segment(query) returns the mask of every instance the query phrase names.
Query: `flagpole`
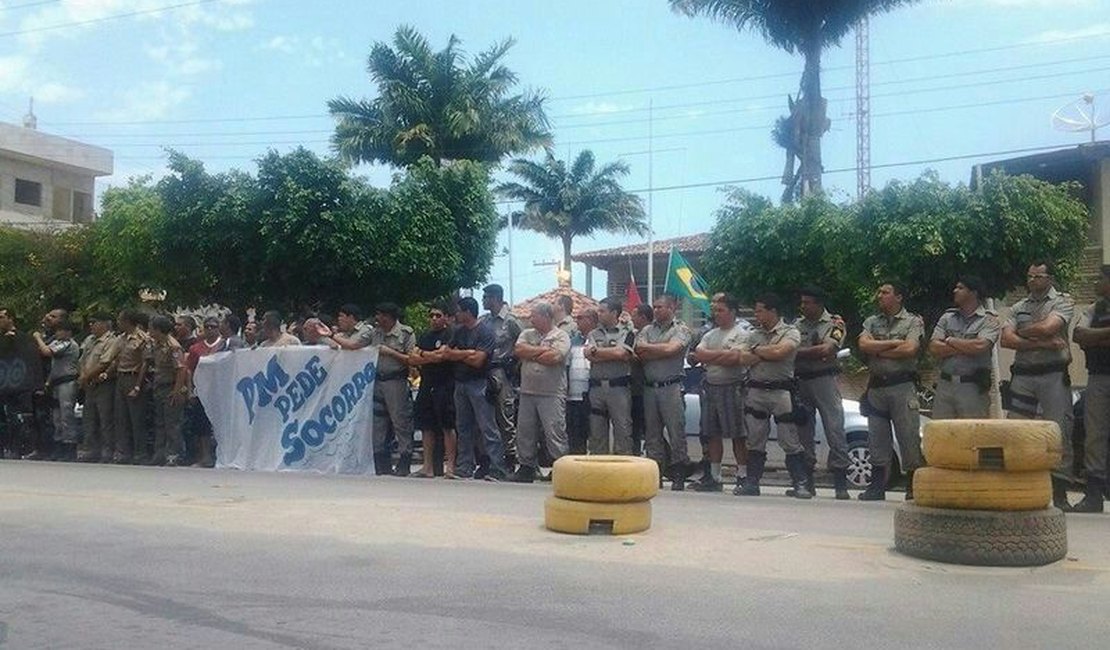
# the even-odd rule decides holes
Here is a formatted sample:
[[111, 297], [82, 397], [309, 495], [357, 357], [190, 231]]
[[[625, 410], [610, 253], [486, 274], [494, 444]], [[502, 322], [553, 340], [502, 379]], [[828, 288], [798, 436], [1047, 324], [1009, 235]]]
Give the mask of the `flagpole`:
[[649, 99], [648, 140], [648, 223], [649, 231], [648, 254], [648, 264], [647, 268], [648, 276], [647, 296], [649, 305], [654, 304], [654, 242], [653, 219], [653, 99]]
[[668, 293], [671, 270], [673, 266], [673, 258], [675, 247], [673, 246], [669, 249], [668, 258], [667, 270], [664, 282], [664, 287], [663, 289], [664, 293]]

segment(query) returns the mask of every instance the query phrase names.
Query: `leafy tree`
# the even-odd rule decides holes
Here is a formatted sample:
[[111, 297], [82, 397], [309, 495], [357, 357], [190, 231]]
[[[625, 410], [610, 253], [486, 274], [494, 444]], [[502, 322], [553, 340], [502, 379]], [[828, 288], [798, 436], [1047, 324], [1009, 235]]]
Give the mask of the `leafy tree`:
[[590, 150], [582, 150], [568, 168], [566, 162], [556, 159], [549, 153], [542, 163], [521, 159], [512, 160], [508, 170], [523, 182], [502, 183], [496, 189], [507, 198], [524, 202], [524, 210], [512, 216], [515, 225], [561, 240], [563, 246], [564, 268], [569, 274], [571, 267], [571, 251], [573, 239], [600, 231], [645, 235], [649, 232], [640, 198], [623, 190], [619, 180], [628, 174], [628, 166], [622, 162], [611, 162], [597, 169], [594, 155]]
[[[789, 100], [790, 114], [775, 127], [775, 141], [787, 148], [787, 170], [783, 179], [788, 188], [784, 193], [784, 200], [820, 191], [822, 186], [821, 136], [829, 129], [830, 123], [826, 114], [827, 102], [821, 95], [821, 56], [826, 48], [837, 46], [845, 35], [863, 18], [890, 10], [916, 0], [667, 0], [673, 10], [688, 16], [704, 15], [741, 30], [750, 29], [757, 31], [772, 45], [789, 53], [800, 52], [805, 61], [797, 102]], [[800, 166], [797, 174], [793, 174], [793, 160], [797, 156]]]
[[378, 96], [372, 100], [337, 97], [327, 104], [337, 123], [333, 144], [341, 156], [349, 162], [383, 163], [404, 168], [415, 164], [426, 155], [437, 163], [464, 159], [496, 164], [507, 155], [520, 154], [551, 143], [543, 95], [532, 91], [513, 94], [519, 79], [501, 62], [515, 42], [509, 38], [468, 60], [461, 51], [461, 40], [452, 35], [443, 51], [433, 51], [426, 38], [411, 27], [401, 26], [394, 35], [393, 47], [381, 42], [373, 44], [367, 66], [372, 81], [377, 85]]

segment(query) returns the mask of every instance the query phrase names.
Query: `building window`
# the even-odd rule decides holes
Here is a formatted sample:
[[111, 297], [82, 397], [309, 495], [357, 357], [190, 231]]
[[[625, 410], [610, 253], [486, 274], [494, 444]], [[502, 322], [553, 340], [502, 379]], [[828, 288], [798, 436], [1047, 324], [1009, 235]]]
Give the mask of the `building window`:
[[17, 178], [15, 181], [15, 202], [21, 204], [42, 207], [42, 184], [37, 182]]
[[75, 223], [87, 223], [91, 221], [92, 213], [92, 204], [91, 195], [87, 193], [74, 190], [72, 204], [72, 221]]

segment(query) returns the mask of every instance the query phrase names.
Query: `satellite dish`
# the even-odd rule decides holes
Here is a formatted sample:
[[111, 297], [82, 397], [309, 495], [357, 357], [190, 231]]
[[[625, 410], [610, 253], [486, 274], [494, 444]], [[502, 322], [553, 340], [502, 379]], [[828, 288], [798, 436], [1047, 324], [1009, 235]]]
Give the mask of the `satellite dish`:
[[1080, 98], [1056, 110], [1051, 117], [1053, 128], [1061, 131], [1072, 132], [1090, 132], [1091, 143], [1095, 141], [1097, 130], [1102, 127], [1110, 124], [1110, 116], [1096, 107], [1094, 94], [1086, 93]]

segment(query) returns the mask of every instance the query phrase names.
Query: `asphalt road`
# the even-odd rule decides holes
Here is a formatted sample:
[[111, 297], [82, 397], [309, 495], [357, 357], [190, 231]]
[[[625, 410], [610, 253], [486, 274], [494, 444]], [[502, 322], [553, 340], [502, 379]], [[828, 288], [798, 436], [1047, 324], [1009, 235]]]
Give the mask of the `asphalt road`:
[[898, 503], [835, 502], [828, 491], [809, 503], [772, 495], [743, 501], [728, 494], [662, 493], [656, 498], [653, 529], [628, 537], [558, 535], [542, 529], [542, 503], [551, 487], [449, 481], [17, 462], [0, 463], [0, 649], [253, 648], [669, 648], [1092, 648], [1105, 644], [1107, 600], [1110, 596], [1110, 516], [1069, 516], [1069, 558], [1037, 569], [972, 568], [918, 561], [892, 551], [892, 514]]

